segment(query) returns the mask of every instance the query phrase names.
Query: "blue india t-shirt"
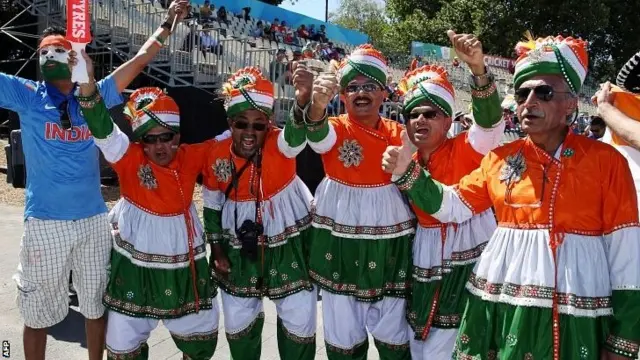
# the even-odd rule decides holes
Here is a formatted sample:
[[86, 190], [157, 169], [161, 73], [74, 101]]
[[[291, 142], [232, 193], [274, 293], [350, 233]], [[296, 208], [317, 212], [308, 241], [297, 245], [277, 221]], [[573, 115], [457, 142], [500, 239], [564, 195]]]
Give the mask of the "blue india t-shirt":
[[[18, 77], [0, 73], [0, 107], [14, 111], [19, 114], [27, 174], [25, 194], [25, 219], [32, 217], [45, 220], [77, 220], [97, 215], [107, 211], [100, 189], [99, 151], [83, 117], [78, 103], [73, 94], [65, 95], [61, 93], [54, 87], [44, 82], [36, 82]], [[110, 108], [121, 104], [123, 100], [112, 76], [98, 82], [98, 87], [107, 107]], [[66, 101], [72, 127], [67, 130], [62, 126], [60, 106]]]

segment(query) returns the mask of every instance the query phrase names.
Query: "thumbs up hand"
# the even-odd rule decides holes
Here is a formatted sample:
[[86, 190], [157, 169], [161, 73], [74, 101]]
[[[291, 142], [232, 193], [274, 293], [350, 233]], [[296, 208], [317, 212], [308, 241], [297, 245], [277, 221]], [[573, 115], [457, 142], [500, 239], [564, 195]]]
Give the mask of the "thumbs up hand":
[[412, 149], [411, 142], [407, 133], [404, 129], [401, 134], [402, 142], [402, 146], [388, 146], [383, 156], [382, 163], [382, 169], [386, 172], [398, 176], [403, 175], [407, 170], [412, 160]]

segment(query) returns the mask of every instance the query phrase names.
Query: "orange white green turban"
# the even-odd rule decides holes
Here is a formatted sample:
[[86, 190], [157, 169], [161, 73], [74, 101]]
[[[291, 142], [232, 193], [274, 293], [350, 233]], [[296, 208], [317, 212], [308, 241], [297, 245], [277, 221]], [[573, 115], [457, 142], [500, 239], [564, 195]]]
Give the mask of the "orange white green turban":
[[260, 69], [255, 67], [247, 67], [239, 70], [229, 78], [228, 82], [222, 85], [222, 94], [225, 98], [225, 107], [228, 117], [232, 118], [244, 111], [253, 109], [258, 110], [269, 116], [273, 113], [274, 93], [273, 84], [264, 77]]
[[366, 44], [356, 47], [351, 54], [343, 60], [338, 70], [339, 83], [342, 88], [346, 87], [353, 79], [359, 75], [363, 75], [377, 82], [383, 88], [387, 85], [388, 67], [387, 60], [381, 52], [375, 49], [370, 44]]
[[573, 92], [577, 93], [580, 89], [586, 77], [588, 66], [587, 42], [579, 39], [575, 39], [571, 37], [565, 38], [561, 36], [554, 37], [538, 38], [536, 41], [531, 38], [527, 41], [519, 42], [516, 46], [516, 51], [519, 56], [515, 64], [514, 85], [517, 90], [522, 83], [536, 76], [545, 75], [559, 75], [563, 77]]
[[134, 138], [137, 139], [145, 135], [148, 131], [157, 126], [161, 126], [179, 133], [180, 125], [180, 118], [179, 109], [177, 103], [161, 89], [156, 87], [145, 87], [139, 89], [132, 93], [125, 107], [124, 112], [126, 118], [131, 122]]
[[408, 72], [398, 85], [398, 89], [404, 96], [404, 111], [409, 112], [425, 100], [429, 101], [442, 110], [450, 118], [453, 114], [453, 110], [455, 103], [455, 94], [453, 86], [448, 79], [447, 71], [442, 67], [435, 65], [426, 65]]

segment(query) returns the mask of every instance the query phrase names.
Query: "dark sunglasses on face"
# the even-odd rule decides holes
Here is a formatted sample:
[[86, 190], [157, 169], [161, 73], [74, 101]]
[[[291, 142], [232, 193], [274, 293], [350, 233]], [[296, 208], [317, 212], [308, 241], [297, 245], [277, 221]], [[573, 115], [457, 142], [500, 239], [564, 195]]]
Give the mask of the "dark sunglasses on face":
[[427, 120], [436, 118], [438, 116], [438, 112], [435, 110], [428, 110], [426, 111], [422, 111], [412, 112], [406, 115], [405, 117], [409, 118], [410, 120], [414, 120], [419, 118], [421, 115]]
[[167, 143], [173, 140], [176, 134], [172, 132], [167, 132], [165, 133], [149, 135], [146, 135], [142, 137], [142, 142], [146, 144], [155, 144], [159, 142], [162, 143]]
[[245, 121], [237, 121], [233, 122], [233, 127], [240, 130], [251, 129], [255, 130], [256, 131], [264, 131], [266, 130], [268, 125], [264, 123], [255, 123], [251, 124]]
[[555, 94], [567, 94], [571, 92], [556, 91], [552, 86], [548, 85], [541, 85], [533, 88], [520, 88], [516, 90], [514, 94], [515, 100], [517, 104], [521, 104], [525, 102], [528, 98], [531, 92], [533, 91], [536, 98], [542, 101], [548, 102], [553, 99]]
[[62, 127], [66, 130], [70, 130], [72, 126], [68, 109], [68, 101], [64, 100], [58, 107], [58, 111], [60, 112], [60, 118]]
[[362, 90], [365, 92], [373, 92], [380, 89], [379, 85], [374, 83], [367, 83], [363, 84], [355, 84], [346, 86], [345, 91], [348, 93], [356, 93]]

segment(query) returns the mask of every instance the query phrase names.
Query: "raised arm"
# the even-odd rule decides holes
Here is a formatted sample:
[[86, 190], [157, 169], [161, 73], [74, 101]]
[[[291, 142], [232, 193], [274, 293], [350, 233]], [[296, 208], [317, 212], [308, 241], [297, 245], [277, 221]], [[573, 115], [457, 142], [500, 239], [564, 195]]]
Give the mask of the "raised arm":
[[171, 34], [170, 31], [171, 27], [174, 22], [179, 22], [187, 15], [189, 0], [174, 0], [171, 4], [164, 22], [146, 42], [134, 57], [116, 69], [112, 74], [119, 92], [124, 91], [129, 85], [155, 57], [161, 49]]
[[335, 94], [338, 88], [338, 83], [335, 74], [328, 73], [324, 73], [314, 79], [314, 75], [302, 64], [294, 63], [292, 68], [294, 69], [293, 82], [296, 89], [296, 103], [290, 115], [285, 132], [289, 131], [292, 135], [299, 139], [303, 136], [305, 136], [311, 148], [316, 152], [320, 154], [328, 152], [336, 144], [336, 134], [332, 124], [328, 122], [327, 106]]
[[457, 34], [449, 29], [447, 33], [458, 57], [468, 65], [472, 76], [472, 109], [474, 122], [468, 133], [468, 142], [473, 149], [484, 156], [491, 150], [498, 147], [503, 136], [505, 124], [502, 118], [501, 101], [492, 75], [488, 73], [484, 61], [484, 56], [481, 41], [471, 34]]
[[487, 156], [483, 160], [483, 164], [473, 172], [462, 179], [457, 187], [450, 187], [442, 184], [431, 177], [429, 172], [423, 169], [417, 161], [412, 159], [410, 140], [403, 129], [403, 146], [389, 146], [383, 156], [382, 166], [384, 171], [393, 174], [393, 181], [403, 193], [407, 195], [410, 201], [420, 209], [430, 214], [435, 218], [444, 223], [461, 223], [491, 207], [491, 202], [487, 189], [484, 167], [491, 161]]
[[106, 160], [112, 164], [118, 162], [125, 154], [129, 147], [129, 139], [112, 120], [105, 104], [93, 78], [93, 65], [91, 60], [84, 52], [83, 55], [87, 63], [87, 71], [89, 75], [90, 82], [87, 84], [80, 84], [77, 97], [82, 113], [93, 136], [96, 144], [104, 154]]

